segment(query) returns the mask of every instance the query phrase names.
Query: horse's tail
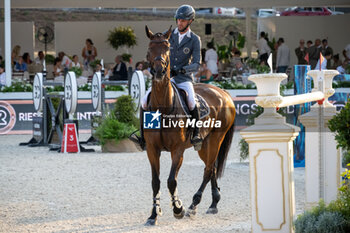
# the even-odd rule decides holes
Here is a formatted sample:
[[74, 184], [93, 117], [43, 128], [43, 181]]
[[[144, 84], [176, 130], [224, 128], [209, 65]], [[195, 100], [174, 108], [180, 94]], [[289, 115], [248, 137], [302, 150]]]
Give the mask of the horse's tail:
[[229, 149], [230, 149], [233, 137], [234, 131], [234, 123], [233, 123], [229, 130], [228, 130], [220, 147], [220, 148], [216, 162], [217, 166], [217, 176], [218, 178], [222, 177], [224, 171], [225, 165], [227, 158]]

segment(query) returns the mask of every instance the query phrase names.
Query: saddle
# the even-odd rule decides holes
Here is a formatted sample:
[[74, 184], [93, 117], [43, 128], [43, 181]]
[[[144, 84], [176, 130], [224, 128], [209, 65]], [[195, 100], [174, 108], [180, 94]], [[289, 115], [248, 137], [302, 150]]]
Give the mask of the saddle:
[[[174, 90], [175, 95], [175, 99], [176, 98], [179, 100], [181, 107], [186, 115], [191, 115], [190, 112], [187, 102], [187, 95], [188, 95], [186, 91], [182, 89], [178, 88], [176, 84], [172, 82], [173, 83], [171, 83]], [[208, 104], [204, 98], [200, 95], [196, 93], [195, 94], [195, 101], [200, 113], [200, 119], [204, 118], [208, 116], [210, 112], [210, 109]], [[150, 93], [147, 98], [147, 105], [149, 105], [150, 97]]]

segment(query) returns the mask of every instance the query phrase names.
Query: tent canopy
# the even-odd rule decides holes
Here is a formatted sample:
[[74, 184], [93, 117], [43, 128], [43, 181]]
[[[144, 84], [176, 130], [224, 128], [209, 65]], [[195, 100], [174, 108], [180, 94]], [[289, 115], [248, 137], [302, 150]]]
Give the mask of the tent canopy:
[[[161, 8], [175, 8], [183, 4], [189, 4], [197, 8], [214, 7], [227, 7], [250, 8], [263, 8], [280, 7], [303, 6], [327, 6], [350, 7], [350, 0], [141, 0], [100, 0], [11, 0], [11, 8], [96, 8], [100, 7], [105, 8], [150, 8], [154, 7]], [[4, 0], [0, 0], [0, 7], [3, 7]]]

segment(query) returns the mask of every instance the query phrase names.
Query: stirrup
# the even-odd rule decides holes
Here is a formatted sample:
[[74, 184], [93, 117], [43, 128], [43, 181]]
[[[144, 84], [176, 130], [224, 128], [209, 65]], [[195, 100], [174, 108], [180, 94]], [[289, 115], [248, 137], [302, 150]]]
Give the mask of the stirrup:
[[143, 138], [142, 140], [142, 137], [137, 136], [136, 133], [138, 130], [134, 132], [129, 136], [129, 140], [131, 140], [135, 145], [139, 151], [144, 151], [146, 148], [146, 144], [144, 140]]

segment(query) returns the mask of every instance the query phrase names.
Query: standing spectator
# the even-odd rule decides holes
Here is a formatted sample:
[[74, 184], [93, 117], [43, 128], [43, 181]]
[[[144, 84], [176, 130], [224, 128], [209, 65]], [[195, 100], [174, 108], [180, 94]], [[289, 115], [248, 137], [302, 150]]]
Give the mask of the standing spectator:
[[0, 63], [0, 90], [1, 88], [1, 87], [6, 85], [6, 78], [5, 71], [2, 65]]
[[[333, 54], [333, 49], [330, 47], [329, 47], [327, 39], [323, 39], [322, 42], [322, 51], [321, 51], [323, 56], [327, 56], [325, 54], [327, 53], [328, 55], [327, 51], [330, 52], [332, 58]], [[328, 61], [327, 59], [327, 69], [330, 69], [331, 67], [331, 57]]]
[[305, 45], [305, 42], [302, 38], [299, 43], [299, 48], [298, 46], [295, 50], [295, 54], [296, 54], [298, 60], [298, 64], [301, 65], [307, 64], [307, 61], [305, 59], [306, 53], [307, 53]]
[[110, 78], [110, 80], [128, 80], [128, 75], [126, 65], [122, 60], [122, 57], [119, 55], [117, 55], [115, 59], [116, 64], [115, 65], [112, 69], [112, 71], [113, 75]]
[[277, 73], [285, 73], [290, 64], [290, 50], [286, 44], [285, 45], [284, 40], [283, 38], [279, 38], [278, 42], [277, 42], [279, 46], [278, 46], [276, 63], [277, 71]]
[[97, 50], [94, 45], [91, 39], [86, 39], [86, 46], [83, 48], [82, 52], [82, 56], [84, 59], [84, 66], [85, 70], [88, 70], [90, 62], [94, 61], [96, 56], [97, 56]]
[[343, 53], [345, 60], [346, 61], [350, 61], [350, 43], [344, 48]]
[[71, 62], [72, 64], [72, 60], [63, 52], [59, 52], [58, 55], [59, 59], [60, 58], [62, 66], [63, 66], [63, 68], [68, 70], [70, 67]]
[[32, 64], [32, 60], [30, 58], [30, 54], [26, 52], [27, 53], [24, 53], [22, 57], [24, 62], [28, 65]]
[[311, 47], [313, 43], [311, 40], [308, 40], [307, 43], [307, 49]]
[[11, 60], [13, 67], [19, 60], [21, 47], [18, 45], [16, 45], [13, 49], [11, 55]]
[[35, 64], [39, 64], [43, 65], [45, 57], [43, 51], [39, 51], [38, 53], [38, 57], [36, 57], [34, 61], [35, 61]]
[[331, 69], [337, 69], [337, 67], [342, 66], [342, 63], [340, 59], [339, 58], [339, 54], [335, 54], [333, 57], [333, 63], [331, 67]]
[[76, 67], [83, 69], [83, 67], [81, 63], [79, 61], [79, 57], [77, 55], [73, 55], [73, 60], [70, 64], [69, 68]]
[[212, 42], [208, 42], [207, 46], [208, 48], [208, 49], [205, 54], [205, 61], [207, 65], [208, 68], [214, 76], [218, 74], [218, 68], [217, 64], [218, 60], [218, 56], [217, 53], [214, 48], [214, 44]]
[[135, 66], [135, 70], [137, 70], [142, 71], [143, 69], [143, 62], [139, 61], [140, 62], [137, 62]]
[[308, 49], [310, 65], [311, 65], [311, 69], [315, 69], [317, 63], [320, 56], [321, 50], [321, 41], [320, 39], [316, 39], [315, 42], [315, 44]]
[[24, 61], [22, 57], [23, 56], [20, 56], [18, 62], [16, 62], [14, 69], [14, 71], [17, 71], [22, 72], [27, 71], [27, 65]]
[[266, 64], [267, 64], [267, 60], [269, 55], [271, 51], [270, 47], [269, 47], [266, 39], [266, 35], [264, 31], [263, 30], [260, 34], [260, 38], [257, 42], [256, 45], [259, 51], [259, 55], [260, 63], [263, 62]]

